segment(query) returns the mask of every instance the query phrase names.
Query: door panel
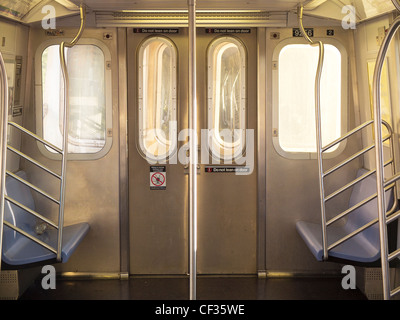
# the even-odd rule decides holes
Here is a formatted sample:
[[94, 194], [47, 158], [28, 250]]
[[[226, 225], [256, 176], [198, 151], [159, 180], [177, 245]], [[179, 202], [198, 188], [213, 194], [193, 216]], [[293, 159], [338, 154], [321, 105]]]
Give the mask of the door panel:
[[[255, 167], [250, 175], [237, 175], [233, 173], [210, 173], [205, 171], [206, 164], [201, 164], [201, 173], [198, 177], [198, 272], [204, 274], [247, 274], [256, 273], [256, 228], [257, 206], [257, 171]], [[247, 69], [246, 76], [246, 96], [247, 100], [246, 107], [246, 128], [256, 130], [256, 116], [257, 106], [256, 77], [257, 73], [256, 66], [256, 29], [251, 29], [249, 34], [231, 34], [217, 35], [207, 33], [207, 29], [199, 29], [197, 41], [198, 77], [198, 104], [200, 111], [199, 117], [203, 119], [201, 128], [206, 128], [207, 122], [207, 103], [206, 98], [211, 99], [206, 95], [207, 73], [203, 65], [207, 58], [207, 49], [212, 41], [220, 37], [232, 37], [242, 42], [246, 50]], [[249, 144], [245, 155], [256, 157], [255, 151]], [[231, 165], [221, 163], [222, 167]], [[209, 163], [213, 163], [211, 158]]]
[[[141, 106], [139, 94], [139, 48], [148, 38], [158, 36], [167, 38], [175, 45], [178, 53], [177, 66], [177, 133], [188, 128], [188, 34], [187, 28], [180, 28], [178, 33], [155, 34], [135, 33], [133, 29], [128, 29], [127, 45], [128, 69], [128, 114], [129, 178], [130, 274], [187, 274], [189, 257], [188, 236], [188, 171], [183, 162], [187, 156], [185, 149], [188, 140], [184, 133], [178, 143], [178, 157], [169, 160], [164, 164], [149, 164], [139, 152], [138, 137], [138, 110]], [[207, 163], [200, 164], [198, 174], [198, 272], [204, 274], [245, 274], [256, 273], [256, 219], [257, 213], [256, 166], [249, 175], [237, 175], [231, 172], [205, 172], [212, 162], [210, 155]], [[207, 107], [208, 103], [207, 88], [207, 50], [211, 42], [222, 35], [216, 35], [203, 28], [198, 28], [197, 49], [197, 92], [199, 140], [201, 136], [200, 130], [207, 128]], [[246, 75], [246, 128], [256, 130], [257, 95], [256, 90], [256, 28], [247, 34], [225, 34], [241, 41], [246, 49], [247, 70]], [[150, 188], [151, 182], [149, 177], [151, 166], [165, 166], [166, 188]], [[213, 164], [213, 167], [232, 167], [232, 164]], [[256, 157], [253, 149], [247, 151], [246, 155]]]
[[[129, 166], [130, 258], [130, 274], [186, 274], [188, 270], [188, 236], [187, 205], [188, 197], [187, 193], [188, 185], [188, 178], [183, 174], [184, 164], [164, 164], [167, 178], [167, 185], [165, 190], [150, 190], [150, 164], [142, 156], [139, 151], [138, 134], [138, 88], [139, 78], [138, 57], [140, 45], [150, 37], [154, 37], [158, 34], [134, 33], [134, 29], [128, 29], [128, 54], [128, 130]], [[177, 98], [179, 130], [188, 126], [187, 122], [188, 114], [186, 99], [187, 85], [187, 64], [182, 57], [187, 56], [187, 30], [179, 29], [179, 34], [161, 34], [175, 44], [178, 53], [177, 66], [178, 91]]]

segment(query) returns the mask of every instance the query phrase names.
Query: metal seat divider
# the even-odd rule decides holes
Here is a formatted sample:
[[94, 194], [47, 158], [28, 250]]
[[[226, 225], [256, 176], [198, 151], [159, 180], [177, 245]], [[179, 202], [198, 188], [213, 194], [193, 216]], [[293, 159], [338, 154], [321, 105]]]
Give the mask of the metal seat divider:
[[[381, 262], [383, 293], [384, 299], [388, 300], [396, 294], [400, 292], [400, 286], [391, 291], [389, 262], [389, 258], [394, 259], [397, 255], [398, 250], [395, 251], [396, 254], [389, 254], [387, 227], [388, 222], [392, 222], [400, 216], [399, 211], [387, 220], [385, 209], [385, 194], [384, 190], [385, 184], [383, 160], [383, 145], [381, 142], [382, 132], [380, 124], [382, 118], [381, 113], [381, 89], [380, 87], [383, 65], [386, 58], [388, 48], [391, 41], [397, 32], [400, 26], [400, 16], [398, 16], [389, 28], [382, 43], [377, 56], [373, 78], [373, 95], [374, 117], [375, 121], [374, 126], [374, 131], [376, 142], [375, 154], [377, 181], [378, 218], [379, 222], [380, 240]], [[399, 175], [393, 173], [393, 177], [387, 181], [393, 182], [397, 181], [400, 177]], [[396, 8], [400, 13], [400, 3], [396, 0], [391, 1]]]
[[[66, 65], [64, 47], [72, 48], [80, 38], [83, 32], [85, 24], [86, 12], [85, 6], [81, 3], [80, 10], [81, 23], [78, 33], [70, 43], [62, 42], [60, 46], [60, 55], [61, 67], [65, 83], [64, 90], [64, 105], [63, 132], [62, 149], [45, 140], [18, 124], [8, 120], [8, 87], [4, 61], [0, 52], [0, 75], [1, 77], [0, 86], [2, 97], [0, 103], [0, 108], [2, 124], [2, 130], [0, 133], [0, 145], [2, 155], [0, 159], [1, 170], [0, 201], [0, 271], [1, 269], [1, 262], [2, 248], [4, 225], [19, 233], [47, 249], [56, 254], [57, 261], [61, 261], [63, 227], [64, 217], [65, 188], [66, 184], [65, 178], [66, 174], [66, 166], [68, 150], [68, 117], [69, 95], [68, 91], [69, 85]], [[60, 200], [56, 199], [46, 192], [11, 172], [6, 170], [6, 158], [7, 150], [11, 151], [23, 158], [34, 164], [41, 169], [47, 172], [60, 180]], [[61, 173], [60, 175], [44, 165], [20, 151], [7, 144], [7, 126], [9, 125], [23, 132], [61, 155]], [[6, 174], [10, 176], [44, 196], [59, 205], [58, 225], [45, 217], [8, 196], [5, 191], [5, 180]], [[42, 241], [21, 229], [4, 220], [4, 215], [5, 201], [12, 203], [32, 215], [46, 223], [57, 230], [57, 247], [54, 248]]]
[[[378, 197], [376, 192], [375, 194], [367, 198], [350, 208], [338, 214], [330, 220], [325, 223], [327, 227], [331, 225], [335, 222], [342, 218], [343, 218], [358, 208]], [[378, 222], [378, 217], [354, 231], [338, 240], [334, 243], [329, 245], [327, 249], [328, 253], [332, 249], [344, 242], [355, 236]], [[347, 184], [343, 187], [334, 192], [328, 196], [323, 198], [324, 203], [332, 199], [336, 196], [368, 177], [376, 172], [376, 170], [370, 170], [365, 174], [355, 179], [351, 182]], [[385, 186], [385, 191], [389, 190], [393, 188], [395, 191], [395, 185], [392, 181]], [[390, 211], [387, 212], [387, 216], [393, 213], [397, 206], [397, 202], [395, 201]], [[393, 157], [384, 164], [384, 167], [390, 164], [392, 165], [392, 169], [394, 172], [393, 165], [394, 167]], [[386, 123], [384, 123], [390, 133], [392, 132], [390, 126]], [[391, 153], [393, 153], [393, 145], [391, 142]], [[346, 136], [350, 138], [350, 135]], [[367, 123], [370, 124], [371, 122]]]
[[[387, 223], [391, 222], [400, 217], [400, 211], [392, 214], [397, 206], [397, 195], [395, 182], [400, 178], [400, 174], [395, 174], [394, 154], [393, 149], [392, 132], [389, 124], [382, 120], [380, 112], [380, 75], [383, 65], [383, 58], [385, 57], [388, 45], [394, 34], [400, 26], [400, 17], [395, 19], [384, 40], [378, 55], [377, 62], [374, 73], [374, 120], [370, 120], [354, 129], [343, 136], [322, 148], [320, 96], [320, 83], [323, 55], [323, 46], [321, 42], [318, 43], [320, 49], [319, 54], [319, 60], [315, 80], [315, 101], [317, 158], [318, 162], [320, 194], [323, 260], [328, 260], [328, 251], [378, 222], [379, 226], [381, 259], [381, 264], [383, 283], [384, 298], [387, 299], [400, 292], [400, 286], [391, 291], [390, 284], [388, 275], [389, 271], [389, 267], [388, 263], [390, 259], [400, 256], [400, 248], [388, 256]], [[328, 247], [327, 242], [327, 227], [325, 207], [326, 202], [345, 190], [366, 178], [376, 172], [377, 192], [373, 198], [377, 197], [378, 207], [378, 218], [368, 223], [344, 237]], [[324, 152], [331, 148], [335, 145], [348, 138], [371, 123], [374, 123], [376, 166], [376, 170], [372, 170], [325, 198], [324, 183], [324, 177], [340, 168], [349, 162], [371, 150], [374, 147], [367, 147], [355, 156], [351, 157], [340, 164], [324, 173], [322, 161]], [[385, 189], [394, 188], [395, 199], [392, 209], [387, 213], [385, 209]], [[303, 5], [298, 6], [298, 19], [301, 32], [303, 36], [311, 45], [316, 45], [309, 37], [305, 31], [302, 20], [303, 14]], [[390, 145], [391, 159], [385, 163], [383, 159], [383, 140], [390, 139]], [[384, 176], [384, 167], [391, 164], [393, 177], [385, 181]], [[389, 135], [383, 139], [381, 127], [382, 123], [389, 129]], [[341, 218], [356, 209], [353, 207], [341, 214]], [[391, 1], [400, 12], [400, 3], [396, 0]], [[391, 215], [387, 221], [387, 215]], [[371, 201], [367, 198], [366, 202]], [[361, 206], [361, 204], [355, 206], [356, 207]]]

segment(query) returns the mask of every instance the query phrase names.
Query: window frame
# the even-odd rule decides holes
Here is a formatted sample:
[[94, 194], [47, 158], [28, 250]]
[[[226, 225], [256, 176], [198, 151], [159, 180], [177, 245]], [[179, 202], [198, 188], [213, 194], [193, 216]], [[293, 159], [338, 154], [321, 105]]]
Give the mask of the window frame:
[[[78, 45], [93, 45], [98, 47], [103, 52], [104, 58], [105, 104], [105, 119], [106, 126], [105, 139], [105, 143], [102, 149], [94, 153], [74, 153], [68, 152], [67, 156], [68, 160], [96, 160], [104, 157], [110, 150], [113, 142], [112, 137], [113, 127], [112, 112], [113, 114], [112, 93], [112, 81], [111, 58], [111, 54], [109, 49], [105, 43], [95, 38], [80, 38]], [[36, 125], [37, 134], [43, 138], [43, 101], [42, 62], [42, 57], [45, 50], [49, 47], [55, 45], [60, 45], [62, 41], [69, 41], [69, 38], [59, 38], [43, 41], [38, 47], [35, 54], [35, 90]], [[55, 160], [59, 160], [60, 158], [59, 154], [49, 151], [42, 143], [38, 142], [37, 143], [38, 148], [42, 154], [48, 158]]]
[[[218, 161], [223, 161], [228, 162], [237, 161], [243, 157], [246, 149], [247, 110], [248, 112], [247, 83], [248, 62], [247, 53], [247, 49], [244, 43], [237, 37], [230, 35], [225, 35], [214, 38], [210, 43], [207, 49], [207, 125], [209, 141], [209, 150], [212, 157]], [[237, 46], [240, 53], [241, 65], [242, 70], [240, 76], [242, 88], [240, 89], [241, 93], [240, 112], [240, 129], [233, 129], [241, 131], [239, 141], [235, 142], [226, 142], [222, 141], [221, 134], [216, 135], [216, 128], [214, 128], [214, 115], [215, 111], [214, 106], [214, 100], [217, 96], [214, 92], [217, 87], [214, 83], [214, 68], [218, 70], [218, 66], [214, 66], [214, 62], [216, 59], [214, 53], [217, 48], [225, 42], [230, 42]], [[217, 52], [218, 57], [224, 53]], [[237, 145], [242, 147], [240, 149], [236, 149]]]
[[[272, 129], [272, 142], [277, 153], [283, 157], [289, 159], [317, 159], [317, 151], [315, 152], [303, 151], [305, 152], [283, 150], [279, 142], [279, 134], [280, 130], [279, 125], [279, 59], [280, 53], [285, 46], [296, 44], [310, 45], [301, 38], [287, 38], [278, 43], [274, 49], [272, 60]], [[331, 45], [337, 48], [341, 55], [341, 129], [341, 136], [348, 132], [348, 108], [349, 104], [348, 83], [348, 57], [347, 50], [341, 42], [332, 38], [315, 38], [314, 41], [322, 41], [324, 45], [327, 44]], [[343, 152], [347, 143], [347, 139], [338, 144], [337, 149], [331, 152], [323, 152], [323, 159], [330, 159], [336, 157]], [[311, 86], [314, 86], [314, 81], [312, 81]]]
[[[143, 40], [138, 47], [137, 52], [137, 81], [138, 85], [137, 90], [137, 142], [137, 150], [142, 157], [149, 162], [154, 163], [163, 163], [167, 161], [177, 152], [178, 140], [177, 124], [178, 114], [177, 108], [178, 104], [178, 51], [174, 42], [168, 37], [160, 35], [151, 35]], [[172, 61], [172, 85], [171, 83], [172, 90], [171, 94], [172, 108], [172, 118], [171, 120], [173, 127], [170, 129], [172, 133], [173, 141], [170, 141], [170, 148], [163, 154], [159, 155], [155, 155], [150, 151], [146, 147], [143, 140], [143, 135], [142, 133], [144, 129], [143, 118], [144, 109], [143, 102], [143, 74], [142, 70], [144, 49], [154, 40], [161, 40], [172, 49], [173, 54]], [[165, 138], [156, 136], [159, 143], [160, 144], [168, 145], [163, 140]], [[158, 56], [158, 60], [162, 62], [162, 57]], [[162, 129], [156, 128], [152, 128], [157, 131]], [[158, 65], [158, 70], [162, 66]], [[159, 122], [156, 117], [155, 122]], [[156, 80], [158, 81], [161, 77]]]

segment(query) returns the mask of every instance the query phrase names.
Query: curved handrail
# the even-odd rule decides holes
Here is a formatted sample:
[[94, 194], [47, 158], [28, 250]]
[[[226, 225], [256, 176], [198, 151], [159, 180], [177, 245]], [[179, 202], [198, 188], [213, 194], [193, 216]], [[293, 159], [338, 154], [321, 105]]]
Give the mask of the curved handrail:
[[374, 131], [376, 139], [375, 155], [376, 165], [377, 188], [378, 211], [380, 235], [381, 255], [382, 273], [384, 300], [389, 299], [391, 295], [389, 271], [388, 252], [386, 219], [385, 214], [384, 182], [383, 153], [383, 147], [382, 143], [378, 143], [382, 140], [381, 122], [380, 87], [382, 71], [388, 48], [392, 39], [396, 33], [400, 26], [400, 16], [394, 20], [387, 33], [380, 48], [376, 61], [373, 79], [373, 93], [374, 115]]
[[324, 44], [320, 41], [315, 42], [306, 34], [303, 24], [303, 5], [299, 5], [298, 10], [298, 20], [301, 32], [304, 38], [313, 46], [319, 46], [319, 56], [318, 63], [315, 80], [315, 108], [316, 130], [316, 135], [317, 153], [319, 174], [320, 196], [321, 215], [322, 225], [323, 260], [326, 260], [328, 257], [327, 243], [326, 224], [326, 214], [324, 200], [323, 170], [322, 155], [322, 142], [321, 119], [320, 92], [320, 85], [323, 65], [324, 55]]
[[78, 32], [74, 39], [70, 42], [63, 41], [60, 45], [60, 52], [59, 50], [61, 67], [64, 81], [64, 96], [63, 119], [63, 126], [62, 155], [61, 175], [62, 179], [60, 185], [60, 192], [59, 221], [57, 251], [57, 261], [61, 261], [62, 243], [64, 216], [65, 193], [66, 181], [66, 169], [68, 150], [68, 136], [69, 120], [68, 122], [69, 114], [69, 80], [65, 56], [65, 48], [71, 48], [78, 42], [82, 35], [83, 31], [85, 27], [86, 13], [86, 8], [84, 4], [80, 4], [80, 27]]
[[1, 52], [0, 53], [0, 95], [1, 93], [0, 102], [0, 115], [1, 119], [2, 129], [0, 133], [0, 140], [1, 156], [0, 161], [1, 173], [0, 190], [1, 194], [0, 201], [0, 271], [1, 269], [2, 246], [3, 234], [4, 211], [5, 201], [4, 197], [5, 191], [6, 162], [7, 134], [8, 112], [8, 84], [5, 65]]
[[395, 7], [399, 12], [400, 10], [400, 1], [398, 0], [392, 0], [392, 2]]

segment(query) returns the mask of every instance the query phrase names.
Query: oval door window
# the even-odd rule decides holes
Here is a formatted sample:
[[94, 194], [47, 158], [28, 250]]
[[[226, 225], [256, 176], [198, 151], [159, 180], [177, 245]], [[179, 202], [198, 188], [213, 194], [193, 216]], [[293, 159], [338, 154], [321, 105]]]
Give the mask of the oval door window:
[[167, 159], [176, 151], [177, 143], [177, 112], [176, 107], [177, 93], [177, 52], [175, 46], [169, 39], [157, 36], [149, 38], [142, 43], [139, 50], [139, 118], [139, 145], [142, 156], [151, 161], [162, 161]]
[[214, 157], [223, 160], [233, 160], [239, 158], [244, 150], [245, 140], [246, 118], [246, 57], [244, 45], [240, 41], [233, 37], [221, 37], [213, 41], [210, 46], [208, 52], [208, 119], [209, 141], [210, 149]]

